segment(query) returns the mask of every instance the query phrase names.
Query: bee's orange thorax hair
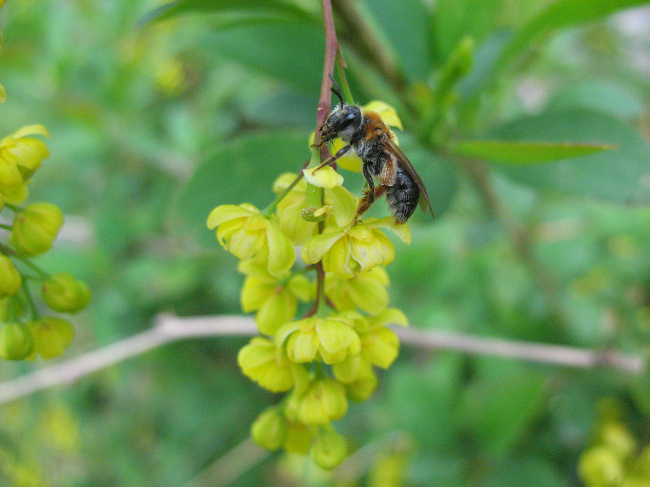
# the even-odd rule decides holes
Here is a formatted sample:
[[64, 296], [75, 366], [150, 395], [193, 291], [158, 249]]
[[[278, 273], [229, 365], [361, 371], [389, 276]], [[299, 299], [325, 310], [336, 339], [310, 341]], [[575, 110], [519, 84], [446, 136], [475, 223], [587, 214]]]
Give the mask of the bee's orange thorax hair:
[[390, 134], [391, 132], [389, 128], [385, 124], [381, 118], [378, 114], [372, 111], [363, 111], [363, 117], [368, 121], [365, 125], [365, 136], [366, 140], [371, 140], [378, 137], [382, 134]]

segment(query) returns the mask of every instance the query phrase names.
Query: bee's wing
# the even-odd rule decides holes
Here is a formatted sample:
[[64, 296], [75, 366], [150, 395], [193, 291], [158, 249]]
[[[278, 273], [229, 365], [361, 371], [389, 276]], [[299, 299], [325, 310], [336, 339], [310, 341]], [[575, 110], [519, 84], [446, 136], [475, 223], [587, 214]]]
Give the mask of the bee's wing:
[[408, 173], [415, 182], [420, 191], [420, 196], [419, 205], [425, 213], [428, 207], [434, 219], [435, 217], [427, 191], [422, 180], [409, 160], [396, 143], [388, 136], [383, 137], [383, 142], [388, 151], [393, 154], [395, 158], [403, 169]]

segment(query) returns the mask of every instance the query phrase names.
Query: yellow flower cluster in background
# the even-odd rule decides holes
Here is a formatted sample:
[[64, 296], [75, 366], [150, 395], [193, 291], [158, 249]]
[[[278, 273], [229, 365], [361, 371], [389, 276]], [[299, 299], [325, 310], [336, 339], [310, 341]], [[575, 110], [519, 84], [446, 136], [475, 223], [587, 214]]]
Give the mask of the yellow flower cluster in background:
[[613, 400], [606, 399], [600, 402], [600, 417], [591, 446], [581, 454], [578, 467], [578, 473], [586, 487], [608, 487], [612, 486], [631, 487], [641, 487], [650, 485], [650, 445], [640, 446], [621, 417], [622, 407]]
[[41, 125], [32, 125], [20, 129], [0, 141], [0, 197], [3, 209], [13, 213], [13, 223], [2, 227], [10, 232], [8, 242], [0, 244], [0, 318], [2, 322], [0, 329], [0, 357], [9, 360], [32, 359], [38, 356], [47, 359], [61, 355], [74, 338], [74, 330], [71, 322], [59, 317], [41, 316], [34, 302], [29, 286], [30, 282], [40, 283], [41, 296], [45, 304], [53, 311], [65, 313], [75, 313], [86, 307], [92, 297], [88, 285], [68, 273], [48, 274], [30, 261], [31, 257], [37, 256], [49, 251], [63, 224], [63, 214], [57, 206], [43, 202], [32, 203], [22, 207], [29, 194], [28, 185], [32, 177], [49, 155], [49, 150], [43, 140], [31, 136], [37, 135], [48, 137], [50, 133]]
[[[60, 317], [41, 316], [30, 289], [30, 281], [40, 284], [41, 297], [49, 309], [63, 313], [75, 313], [86, 307], [92, 297], [88, 285], [68, 273], [49, 274], [31, 262], [30, 258], [47, 252], [52, 246], [63, 224], [63, 213], [58, 207], [50, 203], [38, 202], [21, 207], [29, 195], [28, 185], [35, 173], [51, 153], [42, 137], [49, 138], [49, 133], [43, 125], [30, 125], [22, 128], [0, 140], [0, 211], [13, 212], [12, 225], [0, 224], [9, 234], [7, 242], [0, 242], [0, 357], [8, 360], [33, 359], [38, 356], [47, 359], [61, 355], [74, 338], [74, 328], [70, 322]], [[6, 101], [6, 91], [0, 83], [0, 102]], [[2, 35], [0, 31], [0, 49], [2, 46]], [[0, 0], [0, 9], [5, 2]]]
[[[407, 319], [401, 311], [388, 307], [388, 276], [383, 268], [395, 258], [394, 246], [383, 231], [390, 230], [405, 243], [411, 243], [409, 226], [394, 224], [392, 217], [358, 220], [356, 212], [358, 201], [342, 184], [344, 179], [329, 166], [314, 172], [312, 168], [304, 170], [302, 178], [290, 173], [281, 175], [272, 186], [277, 198], [268, 208], [261, 210], [247, 203], [219, 206], [210, 213], [207, 223], [223, 248], [239, 258], [239, 271], [246, 276], [241, 293], [241, 305], [244, 312], [256, 312], [255, 320], [261, 335], [254, 338], [239, 351], [238, 360], [242, 373], [270, 392], [287, 393], [283, 400], [262, 412], [252, 426], [252, 435], [259, 444], [272, 450], [281, 448], [288, 452], [309, 454], [318, 466], [328, 469], [335, 467], [347, 456], [347, 442], [331, 423], [346, 415], [349, 401], [365, 401], [377, 387], [375, 368], [387, 369], [398, 356], [399, 339], [388, 325], [407, 325]], [[318, 198], [309, 197], [319, 190]]]

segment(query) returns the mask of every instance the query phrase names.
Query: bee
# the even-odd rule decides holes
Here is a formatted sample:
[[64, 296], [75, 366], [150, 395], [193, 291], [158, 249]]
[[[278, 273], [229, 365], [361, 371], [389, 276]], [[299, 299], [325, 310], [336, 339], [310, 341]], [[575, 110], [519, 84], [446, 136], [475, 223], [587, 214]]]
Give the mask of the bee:
[[[419, 203], [425, 213], [428, 209], [433, 213], [429, 197], [423, 182], [411, 163], [396, 143], [395, 135], [377, 113], [362, 109], [355, 105], [346, 103], [336, 82], [332, 79], [334, 86], [330, 89], [341, 101], [331, 112], [320, 130], [321, 138], [321, 146], [338, 137], [347, 144], [332, 157], [324, 162], [322, 166], [332, 164], [339, 158], [351, 150], [362, 160], [362, 172], [367, 184], [367, 189], [357, 208], [357, 219], [372, 205], [374, 201], [385, 193], [387, 202], [395, 223], [405, 223], [412, 215]], [[376, 186], [373, 178], [377, 178], [380, 184]]]

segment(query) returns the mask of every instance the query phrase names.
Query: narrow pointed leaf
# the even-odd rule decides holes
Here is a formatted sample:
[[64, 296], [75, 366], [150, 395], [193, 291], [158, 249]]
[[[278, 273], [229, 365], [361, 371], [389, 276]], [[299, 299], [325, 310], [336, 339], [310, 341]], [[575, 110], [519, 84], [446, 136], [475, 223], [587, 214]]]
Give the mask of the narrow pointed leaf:
[[452, 143], [451, 148], [454, 152], [466, 156], [492, 161], [513, 164], [533, 164], [584, 156], [602, 151], [615, 149], [616, 145], [608, 144], [576, 143], [562, 143], [526, 141], [484, 140], [473, 140]]

